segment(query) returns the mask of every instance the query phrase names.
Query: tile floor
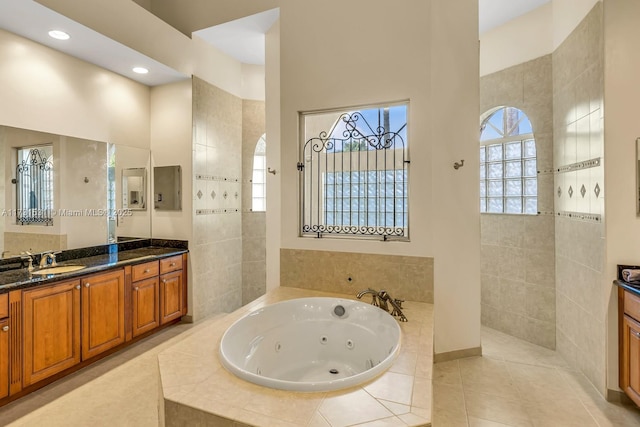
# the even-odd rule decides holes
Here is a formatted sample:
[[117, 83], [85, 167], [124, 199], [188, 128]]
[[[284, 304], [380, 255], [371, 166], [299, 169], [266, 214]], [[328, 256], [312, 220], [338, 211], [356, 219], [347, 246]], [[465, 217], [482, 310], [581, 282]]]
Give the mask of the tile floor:
[[[572, 370], [555, 352], [530, 344], [488, 328], [483, 328], [483, 356], [435, 364], [433, 377], [434, 405], [433, 426], [448, 426], [487, 427], [518, 426], [568, 427], [573, 426], [640, 426], [640, 410], [604, 401], [583, 375]], [[196, 325], [184, 324], [165, 330], [62, 380], [55, 383], [0, 409], [0, 426], [67, 426], [116, 427], [125, 426], [146, 427], [157, 426], [157, 353], [185, 338], [200, 327], [200, 323]]]

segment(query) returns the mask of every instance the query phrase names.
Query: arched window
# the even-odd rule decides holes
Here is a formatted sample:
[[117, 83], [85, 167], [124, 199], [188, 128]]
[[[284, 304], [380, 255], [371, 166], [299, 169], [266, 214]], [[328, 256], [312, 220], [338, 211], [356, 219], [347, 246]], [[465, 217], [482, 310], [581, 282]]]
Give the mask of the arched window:
[[480, 144], [480, 211], [484, 213], [537, 214], [537, 177], [536, 148], [531, 123], [525, 113], [515, 107], [501, 107], [490, 113], [481, 123]]
[[252, 211], [266, 211], [266, 136], [264, 133], [258, 140], [254, 153], [253, 162], [252, 189]]

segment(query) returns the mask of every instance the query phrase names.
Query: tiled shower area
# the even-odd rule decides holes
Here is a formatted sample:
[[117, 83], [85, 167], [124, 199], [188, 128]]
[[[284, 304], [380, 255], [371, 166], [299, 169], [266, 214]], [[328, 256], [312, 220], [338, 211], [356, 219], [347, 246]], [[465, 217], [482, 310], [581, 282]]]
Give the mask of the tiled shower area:
[[512, 106], [522, 110], [530, 117], [536, 142], [538, 166], [538, 216], [487, 214], [481, 215], [482, 298], [482, 324], [536, 344], [555, 350], [587, 377], [601, 393], [605, 394], [605, 323], [606, 311], [601, 290], [604, 277], [604, 183], [603, 94], [604, 90], [603, 5], [599, 1], [584, 19], [552, 54], [488, 75], [481, 77], [481, 113], [499, 106]]

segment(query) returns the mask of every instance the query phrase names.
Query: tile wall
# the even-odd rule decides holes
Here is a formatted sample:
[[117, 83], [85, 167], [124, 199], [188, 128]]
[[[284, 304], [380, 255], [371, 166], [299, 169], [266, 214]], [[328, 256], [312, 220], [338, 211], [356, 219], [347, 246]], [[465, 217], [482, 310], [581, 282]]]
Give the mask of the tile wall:
[[213, 313], [230, 312], [242, 305], [242, 263], [243, 259], [241, 202], [242, 198], [242, 100], [200, 79], [193, 77], [193, 207], [193, 240], [190, 244], [190, 255], [194, 283], [192, 299], [194, 320], [199, 320]]
[[499, 106], [514, 106], [525, 112], [531, 121], [536, 142], [538, 177], [538, 215], [481, 214], [481, 314], [482, 324], [514, 336], [551, 349], [555, 348], [555, 326], [556, 320], [555, 291], [555, 278], [554, 205], [552, 78], [552, 59], [550, 54], [534, 60], [482, 77], [480, 81], [481, 112], [487, 112]]
[[553, 54], [554, 130], [555, 208], [556, 260], [557, 350], [574, 366], [581, 370], [602, 394], [605, 386], [605, 307], [602, 301], [604, 258], [604, 195], [603, 82], [604, 69], [603, 30], [603, 6], [599, 1], [580, 24]]
[[251, 212], [253, 157], [256, 145], [259, 139], [265, 132], [265, 101], [242, 100], [242, 166], [243, 170], [242, 177], [242, 244], [243, 248], [242, 259], [242, 305], [246, 304], [263, 295], [266, 291], [266, 212]]
[[[433, 303], [433, 258], [325, 251], [290, 249], [281, 249], [280, 256], [281, 286], [293, 287], [339, 293], [355, 294], [364, 289], [387, 290], [392, 297], [412, 301]], [[365, 300], [371, 301], [368, 295]]]

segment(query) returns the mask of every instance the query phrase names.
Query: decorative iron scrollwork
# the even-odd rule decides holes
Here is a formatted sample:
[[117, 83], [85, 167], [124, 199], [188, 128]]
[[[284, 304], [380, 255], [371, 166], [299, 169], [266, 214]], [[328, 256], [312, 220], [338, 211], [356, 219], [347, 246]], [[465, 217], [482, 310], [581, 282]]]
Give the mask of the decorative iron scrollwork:
[[46, 155], [44, 151], [36, 149], [31, 149], [25, 159], [19, 162], [16, 168], [16, 177], [15, 182], [17, 185], [16, 193], [17, 197], [16, 223], [20, 225], [32, 224], [49, 225], [53, 225], [53, 213], [51, 204], [52, 196], [52, 175], [53, 165]]
[[378, 113], [378, 126], [372, 126], [360, 111], [341, 113], [330, 131], [320, 131], [317, 136], [308, 139], [303, 146], [302, 161], [297, 163], [297, 168], [301, 173], [302, 220], [301, 234], [316, 237], [328, 235], [378, 236], [385, 240], [389, 237], [407, 238], [408, 209], [407, 205], [408, 181], [407, 169], [409, 164], [405, 143], [402, 133], [406, 127], [406, 112], [404, 122], [394, 130], [390, 129], [388, 108], [378, 108], [367, 111], [374, 115]]

